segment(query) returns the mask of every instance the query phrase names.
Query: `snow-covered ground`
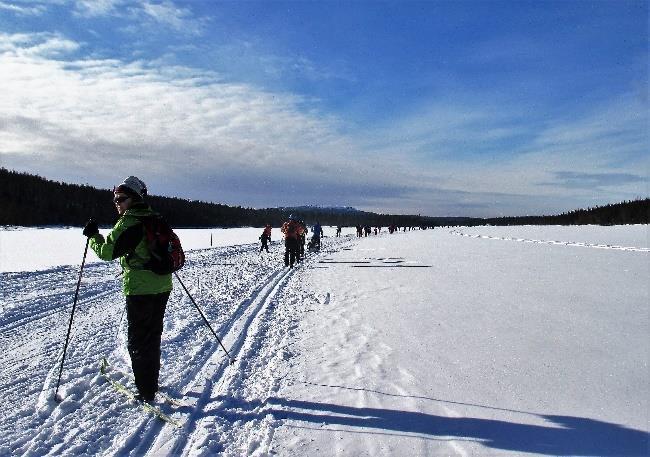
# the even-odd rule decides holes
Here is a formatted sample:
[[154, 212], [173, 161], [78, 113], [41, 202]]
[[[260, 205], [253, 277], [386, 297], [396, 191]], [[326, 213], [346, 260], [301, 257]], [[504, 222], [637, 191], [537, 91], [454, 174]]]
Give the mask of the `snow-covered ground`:
[[462, 227], [338, 239], [327, 228], [323, 250], [293, 269], [283, 268], [281, 243], [273, 241], [270, 254], [258, 252], [258, 229], [179, 231], [189, 258], [180, 276], [235, 359], [232, 366], [177, 282], [168, 305], [163, 336], [161, 380], [165, 391], [180, 404], [156, 403], [181, 424], [180, 428], [160, 421], [114, 390], [99, 373], [99, 359], [108, 357], [111, 377], [131, 387], [117, 264], [87, 259], [60, 389], [64, 402], [55, 403], [53, 395], [84, 244], [80, 229], [1, 230], [0, 381], [4, 403], [0, 417], [0, 455], [191, 455], [369, 456], [386, 455], [648, 455], [650, 379], [649, 372], [649, 261], [648, 226], [604, 227], [547, 227]]
[[[58, 266], [80, 264], [85, 244], [85, 237], [79, 236], [81, 228], [75, 227], [65, 228], [13, 228], [0, 230], [0, 271], [30, 271], [41, 270]], [[226, 229], [214, 228], [216, 229], [181, 229], [175, 230], [181, 238], [184, 250], [190, 250], [213, 247], [222, 247], [253, 243], [257, 241], [263, 229], [255, 228], [248, 228]], [[101, 262], [91, 250], [88, 254], [87, 262]]]

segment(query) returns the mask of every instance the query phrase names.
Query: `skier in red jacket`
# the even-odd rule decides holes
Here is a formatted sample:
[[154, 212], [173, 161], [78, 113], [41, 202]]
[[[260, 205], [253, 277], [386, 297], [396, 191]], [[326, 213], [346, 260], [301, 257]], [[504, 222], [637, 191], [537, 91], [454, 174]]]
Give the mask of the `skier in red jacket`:
[[269, 252], [268, 243], [271, 239], [271, 233], [272, 229], [271, 225], [267, 224], [264, 229], [262, 235], [260, 236], [261, 244], [260, 252], [261, 252], [265, 249], [267, 253]]
[[285, 241], [285, 253], [284, 260], [285, 266], [292, 268], [294, 264], [299, 258], [299, 239], [303, 231], [303, 230], [299, 222], [295, 219], [293, 215], [290, 215], [288, 220], [282, 226], [281, 230], [284, 235]]

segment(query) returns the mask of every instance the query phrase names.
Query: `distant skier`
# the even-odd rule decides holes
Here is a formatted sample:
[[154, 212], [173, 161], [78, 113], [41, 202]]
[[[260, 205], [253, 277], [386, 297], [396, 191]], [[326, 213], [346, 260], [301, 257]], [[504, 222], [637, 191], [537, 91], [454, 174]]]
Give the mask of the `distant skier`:
[[340, 237], [341, 235], [342, 228], [341, 226], [337, 226], [336, 233], [336, 237]]
[[318, 222], [312, 227], [312, 236], [307, 246], [309, 251], [314, 252], [320, 250], [321, 246], [321, 237], [323, 234], [322, 228]]
[[260, 253], [265, 249], [267, 253], [269, 252], [268, 243], [271, 239], [271, 233], [272, 229], [271, 225], [267, 224], [264, 229], [262, 235], [260, 236], [261, 244]]
[[299, 253], [299, 239], [302, 229], [298, 221], [294, 217], [293, 215], [289, 215], [289, 220], [282, 225], [281, 231], [284, 235], [285, 241], [285, 246], [284, 265], [293, 268], [295, 262], [298, 261]]
[[318, 221], [317, 221], [315, 225], [313, 226], [312, 231], [313, 232], [312, 237], [312, 241], [315, 247], [316, 245], [319, 250], [321, 246], [321, 239], [323, 235], [323, 231], [322, 227]]
[[304, 220], [298, 221], [300, 227], [299, 230], [299, 236], [298, 240], [299, 250], [299, 254], [296, 261], [300, 262], [304, 258], [305, 254], [305, 249], [306, 239], [308, 231], [307, 227]]
[[113, 202], [120, 217], [105, 239], [99, 232], [97, 223], [91, 219], [84, 228], [83, 234], [89, 238], [89, 245], [101, 260], [109, 261], [119, 258], [123, 273], [123, 290], [126, 300], [128, 327], [128, 348], [138, 393], [137, 399], [141, 401], [152, 402], [159, 387], [160, 348], [164, 314], [172, 286], [171, 274], [160, 275], [144, 268], [151, 255], [140, 218], [157, 214], [142, 200], [147, 194], [146, 184], [136, 177], [130, 176], [113, 190], [114, 195]]

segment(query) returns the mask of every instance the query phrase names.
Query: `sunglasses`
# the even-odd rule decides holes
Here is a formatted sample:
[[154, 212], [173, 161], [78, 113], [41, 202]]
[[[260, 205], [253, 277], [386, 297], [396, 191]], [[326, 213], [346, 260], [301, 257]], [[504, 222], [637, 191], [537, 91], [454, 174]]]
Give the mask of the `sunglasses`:
[[116, 204], [121, 203], [131, 198], [132, 197], [126, 196], [121, 196], [119, 197], [115, 197], [113, 200], [114, 203]]

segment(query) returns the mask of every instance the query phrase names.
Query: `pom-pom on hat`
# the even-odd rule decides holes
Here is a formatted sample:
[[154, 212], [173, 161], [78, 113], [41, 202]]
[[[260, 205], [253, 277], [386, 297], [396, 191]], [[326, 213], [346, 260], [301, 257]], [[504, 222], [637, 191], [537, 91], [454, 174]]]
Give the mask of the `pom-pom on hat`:
[[143, 197], [147, 195], [147, 188], [144, 182], [138, 178], [134, 176], [129, 176], [120, 184], [114, 188], [113, 193], [124, 193], [128, 195], [137, 200], [142, 200]]

